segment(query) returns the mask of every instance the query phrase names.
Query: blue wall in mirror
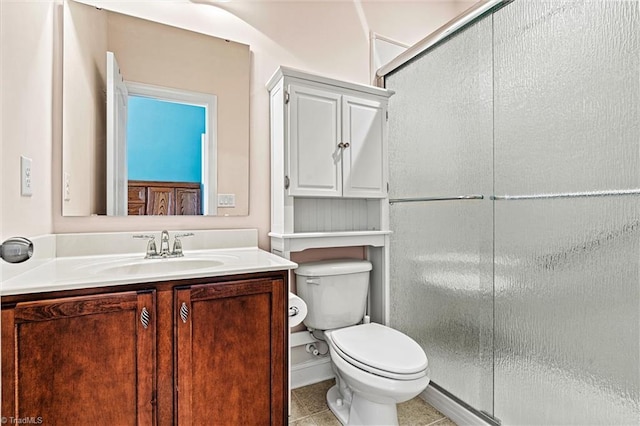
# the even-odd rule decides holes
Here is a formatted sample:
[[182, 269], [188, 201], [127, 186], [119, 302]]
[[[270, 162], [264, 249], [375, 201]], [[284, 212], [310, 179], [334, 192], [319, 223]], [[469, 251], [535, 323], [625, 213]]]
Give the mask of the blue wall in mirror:
[[128, 180], [141, 180], [183, 182], [201, 182], [202, 151], [201, 144], [201, 134], [205, 132], [205, 108], [201, 107], [136, 96], [129, 96], [128, 103], [127, 146]]

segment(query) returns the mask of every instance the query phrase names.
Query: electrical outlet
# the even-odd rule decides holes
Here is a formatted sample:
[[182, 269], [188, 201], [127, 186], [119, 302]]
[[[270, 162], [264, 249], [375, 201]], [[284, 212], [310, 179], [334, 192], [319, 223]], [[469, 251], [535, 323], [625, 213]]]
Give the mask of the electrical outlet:
[[218, 200], [217, 207], [224, 208], [228, 208], [235, 207], [235, 194], [218, 194]]
[[63, 191], [64, 201], [70, 201], [70, 174], [66, 172], [64, 174]]
[[32, 196], [32, 159], [22, 156], [20, 157], [21, 163], [21, 168], [20, 166], [21, 174], [21, 196]]

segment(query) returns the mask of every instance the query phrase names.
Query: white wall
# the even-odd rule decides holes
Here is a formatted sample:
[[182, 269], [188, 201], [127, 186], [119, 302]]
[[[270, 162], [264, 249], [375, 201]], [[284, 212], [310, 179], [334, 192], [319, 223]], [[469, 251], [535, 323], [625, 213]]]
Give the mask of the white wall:
[[[40, 87], [45, 93], [30, 102], [37, 104], [28, 110], [6, 113], [21, 132], [22, 140], [26, 140], [27, 127], [32, 130], [39, 128], [37, 139], [29, 140], [28, 146], [45, 161], [54, 156], [53, 168], [41, 172], [52, 172], [51, 194], [28, 201], [32, 204], [38, 199], [38, 208], [28, 215], [8, 212], [7, 204], [22, 200], [6, 190], [2, 197], [4, 203], [3, 229], [28, 235], [47, 233], [125, 230], [243, 228], [259, 228], [260, 247], [268, 249], [269, 245], [267, 234], [270, 225], [269, 152], [269, 129], [268, 94], [264, 85], [276, 68], [281, 64], [341, 79], [362, 83], [369, 83], [369, 52], [368, 39], [370, 31], [410, 44], [420, 40], [469, 6], [469, 2], [447, 1], [288, 1], [239, 1], [226, 3], [156, 2], [90, 2], [113, 10], [249, 44], [252, 52], [250, 148], [250, 212], [248, 217], [129, 217], [125, 218], [101, 217], [62, 217], [61, 212], [61, 151], [59, 137], [51, 134], [51, 70], [53, 38], [53, 18], [51, 0], [42, 0], [36, 3], [2, 0], [2, 4], [10, 3], [13, 15], [11, 28], [5, 28], [5, 14], [3, 9], [3, 35], [8, 31], [11, 41], [3, 44], [3, 59], [24, 56], [22, 68], [27, 60], [36, 65], [34, 77], [19, 73], [14, 77]], [[16, 146], [9, 146], [3, 129], [3, 188], [16, 189], [18, 185], [17, 160], [4, 159], [6, 151], [14, 158]], [[34, 48], [23, 49], [14, 38], [26, 31], [25, 38], [38, 38], [43, 44], [40, 49]], [[44, 116], [45, 128], [28, 126], [34, 109]], [[52, 205], [52, 213], [47, 216], [45, 209]], [[47, 180], [39, 182], [46, 192]], [[26, 18], [37, 22], [24, 25]], [[5, 44], [9, 45], [5, 57]]]
[[[0, 239], [16, 235], [30, 236], [51, 233], [53, 229], [51, 212], [52, 200], [51, 192], [53, 121], [53, 85], [52, 81], [54, 30], [54, 4], [50, 1], [21, 1], [1, 0], [0, 5], [0, 58], [1, 116], [0, 197], [2, 201], [0, 207]], [[32, 158], [32, 176], [33, 196], [21, 197], [20, 192], [20, 155]]]

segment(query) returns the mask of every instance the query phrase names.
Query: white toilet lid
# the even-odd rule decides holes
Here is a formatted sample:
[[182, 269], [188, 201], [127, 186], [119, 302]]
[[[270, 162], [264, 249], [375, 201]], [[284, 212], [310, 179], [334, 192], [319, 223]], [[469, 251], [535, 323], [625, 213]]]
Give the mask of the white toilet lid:
[[342, 353], [362, 366], [373, 367], [367, 369], [371, 371], [373, 369], [392, 374], [384, 374], [385, 376], [394, 377], [405, 375], [412, 376], [417, 375], [423, 375], [428, 365], [428, 361], [426, 355], [420, 346], [408, 336], [394, 329], [375, 323], [369, 323], [331, 331], [331, 339], [335, 345]]

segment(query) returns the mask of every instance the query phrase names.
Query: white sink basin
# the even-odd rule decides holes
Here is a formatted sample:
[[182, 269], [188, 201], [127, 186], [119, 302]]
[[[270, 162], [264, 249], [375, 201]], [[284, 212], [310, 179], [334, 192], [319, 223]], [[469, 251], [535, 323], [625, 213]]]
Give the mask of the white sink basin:
[[149, 259], [126, 259], [88, 266], [93, 273], [100, 274], [116, 274], [129, 275], [152, 274], [170, 274], [183, 272], [186, 273], [190, 271], [220, 267], [235, 259], [234, 256], [218, 256], [214, 257], [192, 258], [187, 257], [173, 258]]

